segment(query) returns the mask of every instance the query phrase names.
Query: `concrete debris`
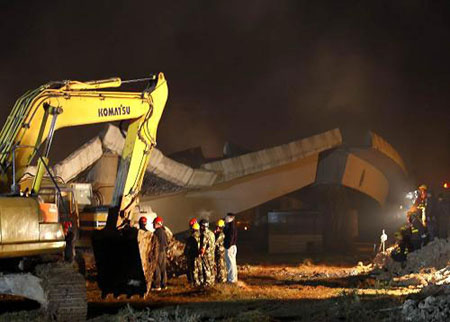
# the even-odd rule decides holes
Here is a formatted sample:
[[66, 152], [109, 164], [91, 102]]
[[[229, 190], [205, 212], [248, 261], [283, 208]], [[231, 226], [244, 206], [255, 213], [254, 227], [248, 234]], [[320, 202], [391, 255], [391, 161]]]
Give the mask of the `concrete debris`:
[[450, 286], [450, 266], [448, 266], [438, 271], [434, 274], [433, 275], [433, 281], [435, 285], [445, 285], [449, 284]]
[[354, 276], [362, 275], [370, 273], [374, 268], [374, 265], [372, 264], [365, 265], [361, 262], [358, 262], [357, 266], [353, 268], [349, 274], [349, 275]]
[[391, 247], [384, 252], [378, 254], [374, 260], [374, 273], [377, 273], [377, 279], [389, 280], [392, 285], [417, 289], [421, 291], [411, 298], [405, 301], [401, 308], [402, 315], [406, 321], [446, 321], [450, 320], [450, 267], [449, 263], [450, 255], [450, 242], [443, 239], [436, 239], [419, 250], [408, 254], [406, 262], [402, 263], [396, 262], [392, 259], [391, 254], [395, 248]]
[[438, 271], [424, 271], [419, 274], [412, 274], [401, 277], [400, 282], [405, 282], [410, 281], [412, 284], [414, 280], [420, 282], [422, 288], [420, 292], [413, 296], [416, 298], [406, 300], [402, 307], [402, 313], [406, 321], [448, 321], [450, 318], [450, 265]]
[[[185, 248], [185, 244], [184, 240], [186, 240], [188, 235], [188, 231], [181, 235], [181, 241], [176, 238], [175, 237], [172, 232], [168, 227], [165, 227], [169, 242], [169, 245], [167, 251], [167, 271], [168, 277], [179, 276], [187, 273], [187, 261], [184, 252]], [[178, 239], [180, 236], [178, 233]]]
[[396, 286], [404, 287], [415, 286], [424, 286], [428, 285], [428, 281], [426, 277], [421, 274], [410, 274], [403, 276], [394, 278], [392, 283]]
[[433, 321], [437, 322], [444, 321], [448, 321], [450, 318], [450, 295], [445, 295], [443, 296], [437, 296], [439, 297], [429, 296], [421, 301], [417, 301], [410, 299], [405, 301], [402, 307], [402, 313], [406, 321], [413, 321], [418, 322], [422, 321], [426, 322]]
[[151, 173], [147, 172], [144, 177], [143, 184], [141, 190], [141, 194], [144, 195], [156, 196], [161, 195], [173, 193], [182, 191], [187, 189], [185, 187], [179, 186], [171, 182], [161, 178]]
[[391, 254], [395, 247], [390, 247], [384, 252], [378, 254], [374, 260], [374, 264], [381, 272], [384, 277], [391, 278], [394, 276], [402, 276], [413, 273], [418, 273], [427, 268], [441, 269], [447, 266], [450, 258], [450, 242], [444, 239], [436, 239], [418, 250], [408, 254], [406, 262], [402, 263], [397, 262], [392, 259]]
[[169, 243], [169, 247], [167, 253], [167, 259], [168, 263], [167, 268], [167, 272], [168, 276], [179, 276], [187, 273], [187, 261], [185, 255], [184, 256], [185, 243], [179, 241], [173, 237], [171, 237]]
[[44, 309], [47, 307], [48, 302], [43, 288], [41, 279], [33, 275], [28, 273], [24, 274], [12, 274], [0, 275], [0, 294], [5, 294], [16, 295], [20, 296], [37, 301]]

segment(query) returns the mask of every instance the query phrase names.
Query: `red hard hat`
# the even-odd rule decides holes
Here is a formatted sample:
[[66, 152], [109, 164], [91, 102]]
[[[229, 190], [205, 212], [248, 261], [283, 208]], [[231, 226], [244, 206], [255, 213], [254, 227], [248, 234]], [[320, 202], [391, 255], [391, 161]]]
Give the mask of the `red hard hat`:
[[163, 223], [163, 219], [160, 217], [158, 216], [154, 219], [153, 224], [161, 224]]
[[144, 216], [143, 216], [139, 218], [139, 222], [143, 224], [146, 224], [147, 222], [147, 218]]
[[189, 222], [189, 226], [192, 227], [196, 222], [197, 224], [197, 219], [196, 218], [192, 218]]

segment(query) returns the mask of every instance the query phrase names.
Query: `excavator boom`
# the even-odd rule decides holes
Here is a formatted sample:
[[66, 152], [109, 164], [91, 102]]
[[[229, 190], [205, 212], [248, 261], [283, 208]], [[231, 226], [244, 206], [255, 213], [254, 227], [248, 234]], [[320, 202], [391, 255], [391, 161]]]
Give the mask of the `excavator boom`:
[[87, 82], [69, 81], [48, 84], [25, 94], [17, 101], [0, 134], [0, 175], [3, 192], [7, 191], [13, 182], [18, 182], [25, 170], [34, 160], [38, 158], [38, 169], [32, 188], [36, 193], [39, 189], [45, 166], [48, 166], [48, 157], [54, 133], [61, 128], [126, 120], [130, 121], [125, 144], [120, 161], [118, 177], [112, 206], [124, 210], [128, 209], [139, 192], [152, 148], [156, 143], [156, 135], [158, 124], [165, 106], [168, 94], [167, 84], [163, 74], [155, 75], [152, 85], [142, 92], [131, 92], [109, 91], [101, 90], [121, 87], [122, 81], [118, 78]]

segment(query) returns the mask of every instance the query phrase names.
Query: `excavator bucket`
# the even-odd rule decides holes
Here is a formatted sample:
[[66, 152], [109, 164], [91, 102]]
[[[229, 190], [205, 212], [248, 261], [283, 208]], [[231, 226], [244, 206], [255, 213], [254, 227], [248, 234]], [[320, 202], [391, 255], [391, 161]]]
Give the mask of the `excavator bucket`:
[[143, 295], [150, 291], [152, 282], [154, 269], [156, 264], [155, 259], [158, 245], [155, 238], [151, 232], [147, 231], [139, 230], [133, 227], [125, 227], [121, 229], [107, 227], [103, 230], [95, 231], [92, 236], [92, 243], [97, 269], [98, 276], [97, 281], [104, 297], [111, 292], [115, 296], [122, 294], [126, 294], [129, 296], [135, 294]]

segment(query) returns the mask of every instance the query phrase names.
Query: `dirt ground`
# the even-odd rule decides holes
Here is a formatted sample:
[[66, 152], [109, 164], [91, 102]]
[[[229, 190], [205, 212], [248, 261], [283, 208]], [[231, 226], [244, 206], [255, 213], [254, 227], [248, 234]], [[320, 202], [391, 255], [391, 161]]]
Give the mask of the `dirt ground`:
[[396, 321], [400, 320], [398, 308], [408, 294], [418, 292], [415, 288], [401, 287], [392, 287], [378, 282], [372, 277], [360, 271], [354, 257], [346, 258], [338, 256], [331, 258], [317, 258], [311, 259], [298, 256], [270, 257], [266, 256], [259, 259], [253, 256], [252, 260], [241, 259], [239, 270], [239, 283], [235, 285], [219, 285], [206, 289], [188, 288], [185, 276], [169, 279], [168, 290], [152, 293], [150, 297], [145, 299], [136, 296], [129, 299], [123, 297], [102, 299], [95, 282], [88, 282], [89, 318], [95, 321], [106, 321], [129, 304], [134, 312], [149, 309], [154, 312], [163, 310], [172, 316], [182, 312], [187, 320], [189, 316], [199, 321], [354, 321], [363, 319], [367, 321]]
[[[344, 257], [340, 256], [323, 256], [307, 257], [300, 255], [278, 256], [252, 255], [251, 258], [239, 257], [239, 283], [235, 285], [222, 284], [206, 289], [189, 288], [185, 276], [169, 279], [167, 290], [152, 293], [147, 299], [136, 296], [127, 299], [124, 295], [117, 298], [109, 296], [103, 300], [93, 275], [87, 280], [88, 300], [88, 319], [95, 322], [112, 321], [281, 321], [362, 321], [401, 321], [400, 306], [408, 295], [420, 291], [412, 286], [400, 287], [380, 282], [366, 272], [357, 259], [363, 257], [358, 255]], [[22, 305], [20, 300], [5, 302], [3, 298], [0, 302], [0, 312], [8, 312], [12, 306], [17, 310], [32, 310], [25, 314], [7, 313], [0, 316], [0, 321], [31, 321], [36, 319], [36, 307], [26, 303]]]

